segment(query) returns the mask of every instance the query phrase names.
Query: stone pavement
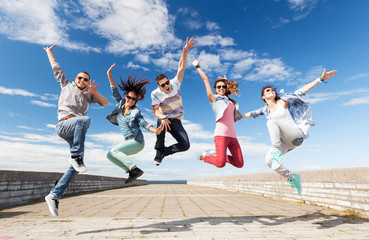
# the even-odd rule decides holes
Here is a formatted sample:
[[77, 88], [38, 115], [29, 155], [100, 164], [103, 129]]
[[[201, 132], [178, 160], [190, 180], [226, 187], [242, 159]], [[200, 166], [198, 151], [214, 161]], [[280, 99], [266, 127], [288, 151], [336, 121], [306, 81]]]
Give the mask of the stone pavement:
[[54, 218], [50, 215], [46, 203], [42, 202], [11, 208], [0, 211], [0, 239], [34, 240], [39, 239], [154, 239], [188, 239], [213, 240], [224, 239], [369, 239], [369, 219], [340, 217], [335, 212], [315, 206], [279, 201], [247, 194], [230, 192], [216, 189], [183, 185], [145, 185], [70, 197], [61, 199], [59, 209], [60, 218]]

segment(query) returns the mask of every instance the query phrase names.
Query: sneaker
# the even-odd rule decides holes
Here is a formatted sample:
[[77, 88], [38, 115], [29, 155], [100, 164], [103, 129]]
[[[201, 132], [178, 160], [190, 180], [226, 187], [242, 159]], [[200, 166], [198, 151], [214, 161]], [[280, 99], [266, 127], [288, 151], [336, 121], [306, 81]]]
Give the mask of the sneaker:
[[161, 163], [162, 161], [162, 160], [164, 157], [164, 151], [161, 152], [160, 150], [156, 150], [156, 155], [154, 159], [154, 161], [158, 167]]
[[199, 160], [204, 160], [204, 157], [207, 156], [216, 156], [216, 150], [214, 149], [210, 149], [212, 150], [208, 150], [204, 152], [199, 156], [198, 157]]
[[142, 170], [136, 167], [137, 168], [132, 169], [134, 170], [129, 171], [129, 176], [127, 180], [126, 179], [125, 184], [128, 184], [133, 182], [134, 181], [144, 173]]
[[288, 181], [293, 187], [298, 195], [302, 194], [301, 193], [301, 185], [300, 180], [301, 182], [301, 176], [298, 174], [293, 174], [293, 177], [288, 179]]
[[75, 170], [80, 173], [84, 173], [87, 172], [87, 169], [83, 162], [83, 158], [80, 156], [71, 156], [69, 159], [69, 161]]
[[272, 162], [271, 168], [274, 170], [280, 167], [285, 158], [285, 154], [283, 154], [281, 150], [277, 149], [275, 149], [271, 151], [271, 164]]
[[50, 213], [55, 217], [58, 217], [58, 210], [59, 200], [55, 199], [54, 200], [50, 194], [45, 197], [45, 201], [47, 202], [49, 209]]

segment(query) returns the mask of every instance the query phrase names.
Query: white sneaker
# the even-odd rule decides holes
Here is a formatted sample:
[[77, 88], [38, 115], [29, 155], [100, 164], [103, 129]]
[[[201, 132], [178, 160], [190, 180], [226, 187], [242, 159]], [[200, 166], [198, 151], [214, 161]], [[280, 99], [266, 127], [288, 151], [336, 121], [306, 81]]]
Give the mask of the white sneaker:
[[45, 201], [47, 202], [49, 209], [50, 213], [55, 217], [58, 217], [58, 208], [59, 202], [56, 198], [56, 200], [52, 198], [52, 196], [50, 194], [45, 197]]
[[78, 157], [70, 157], [69, 160], [70, 163], [77, 172], [82, 173], [88, 172], [87, 171], [87, 169], [83, 162], [83, 158], [80, 156], [76, 156]]
[[199, 156], [198, 157], [199, 160], [204, 160], [205, 155], [206, 156], [209, 156], [215, 154], [216, 154], [216, 150], [214, 149], [210, 149], [212, 150], [208, 150], [204, 152]]

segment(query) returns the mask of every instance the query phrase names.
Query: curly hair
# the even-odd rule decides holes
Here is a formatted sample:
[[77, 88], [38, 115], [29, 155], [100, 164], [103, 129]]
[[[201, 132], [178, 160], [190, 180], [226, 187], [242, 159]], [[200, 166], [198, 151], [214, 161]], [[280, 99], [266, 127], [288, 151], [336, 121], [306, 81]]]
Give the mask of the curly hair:
[[143, 100], [146, 93], [146, 88], [150, 81], [148, 79], [140, 78], [136, 75], [129, 75], [127, 79], [127, 80], [122, 79], [121, 75], [120, 78], [120, 84], [118, 84], [119, 88], [124, 92], [124, 96], [125, 96], [130, 92], [132, 91], [133, 92], [137, 95], [138, 100], [137, 101]]
[[214, 87], [215, 89], [218, 82], [222, 82], [226, 84], [227, 86], [227, 91], [225, 95], [229, 97], [230, 96], [234, 94], [238, 95], [238, 96], [240, 95], [238, 87], [238, 83], [232, 80], [228, 80], [228, 79], [220, 77], [218, 77], [214, 84]]

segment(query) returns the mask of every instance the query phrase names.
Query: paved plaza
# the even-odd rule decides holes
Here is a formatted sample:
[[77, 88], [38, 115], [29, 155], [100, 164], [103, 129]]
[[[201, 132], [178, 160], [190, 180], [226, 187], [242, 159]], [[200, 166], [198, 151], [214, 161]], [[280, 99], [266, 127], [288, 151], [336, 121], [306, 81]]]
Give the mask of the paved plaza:
[[194, 239], [206, 240], [229, 239], [357, 239], [369, 239], [369, 219], [344, 217], [330, 210], [314, 206], [280, 201], [252, 195], [196, 186], [167, 184], [169, 185], [149, 185], [125, 188], [63, 198], [60, 202], [58, 218], [51, 217], [45, 202], [39, 202], [31, 204], [7, 209], [0, 211], [0, 239], [34, 240], [43, 239], [162, 239], [168, 240], [179, 239], [189, 240]]

